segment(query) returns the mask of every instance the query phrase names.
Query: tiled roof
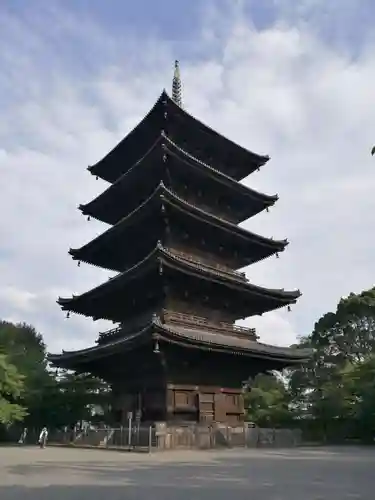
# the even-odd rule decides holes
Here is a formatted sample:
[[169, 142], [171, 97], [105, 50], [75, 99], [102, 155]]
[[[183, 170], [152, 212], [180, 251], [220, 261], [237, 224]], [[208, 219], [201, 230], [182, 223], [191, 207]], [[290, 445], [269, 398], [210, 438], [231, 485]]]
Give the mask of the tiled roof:
[[195, 157], [172, 141], [165, 132], [161, 132], [161, 134], [143, 156], [137, 161], [101, 194], [96, 197], [92, 202], [78, 206], [85, 214], [87, 209], [93, 204], [99, 203], [101, 199], [105, 199], [106, 197], [111, 195], [111, 192], [122, 184], [125, 184], [132, 173], [143, 164], [146, 159], [155, 152], [155, 149], [162, 147], [169, 154], [188, 165], [205, 171], [222, 183], [224, 183], [233, 188], [234, 190], [239, 191], [244, 195], [257, 200], [262, 200], [266, 206], [271, 206], [278, 200], [278, 195], [268, 195], [257, 191], [240, 183], [219, 170]]
[[259, 356], [265, 355], [280, 359], [291, 358], [298, 360], [304, 360], [310, 357], [311, 351], [304, 349], [295, 349], [264, 344], [257, 341], [223, 333], [223, 334], [202, 329], [190, 328], [183, 326], [163, 324], [159, 322], [156, 324], [163, 330], [167, 331], [174, 336], [184, 340], [196, 342], [209, 345], [212, 349], [221, 347], [235, 351], [244, 351], [255, 354]]
[[221, 227], [224, 230], [236, 234], [240, 237], [246, 239], [255, 244], [262, 247], [268, 247], [276, 253], [283, 251], [288, 243], [288, 240], [274, 240], [249, 231], [237, 225], [205, 211], [180, 197], [161, 183], [156, 189], [151, 196], [132, 212], [122, 219], [116, 224], [90, 242], [78, 249], [71, 249], [70, 252], [76, 259], [85, 260], [83, 255], [78, 255], [83, 251], [93, 246], [94, 242], [100, 243], [104, 243], [105, 239], [110, 238], [116, 233], [124, 231], [126, 227], [130, 225], [143, 213], [148, 211], [152, 204], [156, 202], [160, 197], [173, 207], [183, 212], [192, 213], [193, 216], [215, 226]]
[[[278, 197], [277, 195], [268, 195], [259, 192], [248, 187], [210, 165], [202, 161], [189, 153], [169, 138], [167, 134], [163, 133], [162, 135], [167, 143], [166, 149], [168, 153], [172, 154], [188, 164], [194, 163], [211, 172], [220, 179], [232, 185], [235, 189], [243, 191], [244, 194], [256, 198], [262, 198], [268, 201], [270, 205], [277, 201]], [[175, 153], [181, 153], [179, 155]]]
[[[121, 169], [118, 168], [121, 163], [121, 157], [124, 158], [127, 150], [139, 142], [139, 135], [146, 133], [150, 134], [151, 129], [155, 129], [155, 136], [158, 127], [163, 128], [163, 124], [165, 120], [165, 112], [178, 116], [179, 120], [183, 120], [192, 131], [196, 131], [203, 132], [207, 140], [220, 146], [218, 149], [225, 151], [228, 157], [235, 156], [237, 165], [245, 168], [244, 175], [239, 177], [244, 177], [263, 165], [269, 160], [269, 156], [260, 155], [250, 151], [217, 132], [178, 106], [168, 95], [164, 90], [154, 105], [146, 115], [120, 143], [114, 148], [102, 159], [88, 168], [91, 173], [113, 182], [121, 175]], [[116, 164], [116, 168], [112, 167]]]
[[78, 351], [64, 352], [59, 355], [49, 355], [49, 362], [63, 365], [65, 361], [74, 360], [79, 361], [111, 356], [115, 352], [130, 350], [133, 344], [143, 340], [151, 339], [156, 333], [159, 339], [181, 344], [204, 348], [213, 351], [222, 351], [234, 354], [240, 354], [252, 357], [272, 359], [291, 364], [306, 361], [311, 357], [312, 351], [308, 349], [300, 349], [267, 345], [253, 340], [233, 335], [234, 332], [218, 333], [200, 328], [187, 327], [176, 324], [163, 324], [159, 317], [155, 317], [150, 323], [141, 330], [112, 341]]
[[160, 260], [168, 264], [168, 261], [176, 264], [181, 270], [181, 265], [187, 271], [197, 271], [206, 275], [209, 280], [215, 277], [219, 278], [222, 282], [235, 285], [251, 293], [262, 296], [270, 296], [273, 298], [284, 301], [281, 306], [294, 302], [301, 294], [299, 290], [291, 291], [286, 291], [283, 289], [273, 289], [261, 287], [244, 280], [242, 276], [240, 276], [235, 273], [230, 274], [222, 272], [219, 269], [204, 265], [203, 263], [197, 262], [196, 263], [178, 256], [167, 250], [159, 243], [157, 247], [151, 252], [141, 261], [129, 269], [119, 274], [91, 290], [77, 297], [70, 298], [59, 298], [58, 303], [63, 306], [70, 303], [72, 300], [86, 297], [101, 289], [104, 290], [109, 287], [115, 286], [130, 275], [141, 271], [147, 267]]

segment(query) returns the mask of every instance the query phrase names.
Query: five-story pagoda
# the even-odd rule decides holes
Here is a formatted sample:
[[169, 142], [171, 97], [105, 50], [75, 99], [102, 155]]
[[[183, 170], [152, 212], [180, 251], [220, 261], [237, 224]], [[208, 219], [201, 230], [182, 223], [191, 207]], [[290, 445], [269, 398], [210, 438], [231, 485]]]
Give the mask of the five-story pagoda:
[[139, 411], [144, 421], [210, 421], [240, 423], [244, 416], [242, 382], [258, 373], [303, 362], [309, 356], [306, 351], [265, 345], [259, 342], [254, 329], [236, 326], [235, 321], [295, 303], [301, 292], [262, 288], [251, 283], [239, 269], [283, 251], [288, 243], [257, 235], [241, 228], [238, 224], [273, 205], [278, 198], [255, 191], [238, 182], [267, 162], [268, 158], [248, 151], [220, 135], [190, 115], [182, 108], [179, 69], [176, 61], [171, 99], [164, 90], [147, 116], [103, 159], [88, 169], [92, 174], [110, 183], [109, 187], [90, 203], [80, 206], [81, 213], [112, 225], [105, 232], [80, 248], [69, 250], [73, 259], [116, 271], [118, 275], [88, 292], [57, 300], [63, 310], [119, 323], [115, 329], [100, 334], [95, 347], [49, 356], [54, 365], [82, 372], [91, 372], [112, 385], [114, 414], [117, 422], [124, 422], [128, 412]]

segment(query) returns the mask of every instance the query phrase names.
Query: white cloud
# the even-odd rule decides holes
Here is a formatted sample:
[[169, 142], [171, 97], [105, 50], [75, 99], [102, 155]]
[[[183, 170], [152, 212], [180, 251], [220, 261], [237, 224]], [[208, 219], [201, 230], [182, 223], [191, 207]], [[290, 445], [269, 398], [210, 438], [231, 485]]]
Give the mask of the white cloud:
[[5, 150], [4, 149], [0, 149], [0, 164], [1, 166], [1, 162], [4, 161], [5, 161], [7, 154]]
[[[373, 286], [373, 250], [375, 239], [372, 229], [375, 206], [375, 165], [369, 154], [374, 138], [375, 108], [372, 103], [375, 62], [369, 46], [364, 46], [357, 59], [351, 59], [346, 52], [326, 45], [309, 28], [309, 22], [289, 24], [282, 20], [259, 33], [238, 12], [213, 25], [208, 20], [202, 28], [201, 59], [186, 58], [182, 62], [185, 104], [189, 111], [221, 132], [257, 152], [271, 154], [272, 160], [245, 183], [269, 193], [279, 192], [280, 200], [272, 210], [249, 221], [246, 226], [265, 235], [290, 238], [291, 244], [279, 260], [271, 259], [251, 267], [247, 273], [254, 283], [272, 287], [300, 288], [304, 294], [291, 313], [279, 311], [245, 322], [258, 327], [263, 341], [290, 344], [297, 334], [308, 334], [319, 315], [333, 308], [341, 295]], [[78, 36], [78, 27], [70, 17], [60, 11], [43, 33], [31, 18], [27, 25], [14, 17], [1, 26], [0, 42], [8, 41], [7, 50], [1, 53], [0, 95], [6, 97], [7, 103], [0, 125], [0, 168], [2, 183], [0, 202], [0, 313], [2, 317], [32, 322], [44, 335], [50, 350], [73, 349], [91, 344], [104, 325], [77, 316], [67, 321], [55, 302], [57, 296], [82, 292], [107, 278], [110, 273], [83, 265], [77, 269], [67, 254], [68, 247], [78, 247], [103, 230], [105, 226], [94, 221], [87, 223], [76, 209], [77, 204], [89, 201], [106, 187], [102, 181], [96, 182], [86, 171], [86, 166], [97, 161], [124, 136], [149, 109], [163, 87], [170, 84], [173, 48], [165, 41], [136, 39], [117, 40], [94, 23], [86, 23], [79, 36], [83, 43], [101, 48], [97, 63], [83, 78], [79, 60], [72, 60], [69, 67], [63, 57], [64, 37], [60, 37], [52, 53], [46, 41], [53, 35], [51, 25], [61, 34], [64, 29], [70, 37]], [[133, 47], [128, 60], [123, 61], [123, 46]]]
[[36, 295], [25, 290], [19, 290], [10, 286], [6, 286], [0, 289], [0, 301], [3, 303], [8, 304], [9, 307], [14, 308], [22, 312], [26, 312], [32, 309], [32, 303], [36, 297]]
[[243, 324], [245, 326], [255, 327], [260, 337], [260, 342], [283, 346], [287, 345], [288, 346], [294, 344], [299, 336], [300, 336], [289, 319], [290, 312], [283, 311], [273, 311], [261, 317], [255, 317], [250, 320], [240, 321], [239, 324]]

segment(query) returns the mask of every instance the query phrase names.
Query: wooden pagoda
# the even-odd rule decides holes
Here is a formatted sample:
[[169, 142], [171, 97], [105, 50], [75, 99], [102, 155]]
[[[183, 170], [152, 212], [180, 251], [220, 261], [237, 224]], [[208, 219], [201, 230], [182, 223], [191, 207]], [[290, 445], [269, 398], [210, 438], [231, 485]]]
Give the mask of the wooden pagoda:
[[69, 250], [73, 259], [116, 271], [117, 275], [87, 293], [57, 300], [64, 311], [114, 321], [118, 326], [99, 335], [96, 347], [49, 356], [54, 365], [82, 372], [89, 372], [106, 380], [112, 385], [114, 414], [117, 422], [124, 423], [128, 413], [137, 411], [143, 421], [180, 421], [240, 423], [244, 417], [242, 383], [258, 373], [303, 362], [310, 356], [306, 351], [267, 345], [259, 342], [254, 329], [236, 326], [235, 321], [296, 303], [301, 292], [263, 288], [251, 283], [239, 269], [283, 251], [288, 241], [267, 238], [243, 229], [238, 224], [273, 205], [278, 198], [252, 190], [239, 182], [267, 162], [268, 157], [252, 153], [220, 135], [186, 112], [182, 107], [179, 71], [176, 65], [171, 98], [164, 90], [146, 117], [103, 159], [88, 169], [92, 174], [110, 183], [109, 187], [93, 201], [79, 207], [83, 214], [109, 224], [108, 230], [80, 248]]

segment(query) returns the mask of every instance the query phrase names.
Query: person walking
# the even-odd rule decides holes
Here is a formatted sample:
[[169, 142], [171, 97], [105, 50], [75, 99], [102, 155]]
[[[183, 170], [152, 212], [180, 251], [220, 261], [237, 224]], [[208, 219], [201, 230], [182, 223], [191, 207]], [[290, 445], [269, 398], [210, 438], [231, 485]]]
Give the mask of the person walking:
[[47, 427], [43, 427], [39, 436], [39, 442], [40, 448], [45, 448], [47, 443], [48, 433]]
[[27, 430], [28, 432], [27, 428], [24, 428], [22, 433], [18, 442], [18, 444], [25, 444], [27, 436]]

